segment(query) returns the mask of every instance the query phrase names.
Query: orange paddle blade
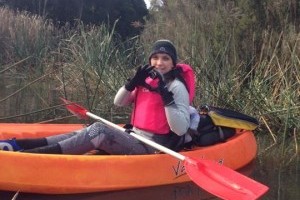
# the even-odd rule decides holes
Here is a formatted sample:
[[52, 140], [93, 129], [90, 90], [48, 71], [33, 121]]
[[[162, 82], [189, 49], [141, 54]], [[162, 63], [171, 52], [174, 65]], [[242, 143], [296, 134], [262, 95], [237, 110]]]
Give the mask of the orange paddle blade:
[[253, 200], [258, 198], [268, 191], [268, 187], [233, 170], [225, 166], [210, 160], [198, 159], [186, 158], [184, 162], [185, 169], [190, 178], [199, 186], [205, 190], [223, 199], [232, 200]]

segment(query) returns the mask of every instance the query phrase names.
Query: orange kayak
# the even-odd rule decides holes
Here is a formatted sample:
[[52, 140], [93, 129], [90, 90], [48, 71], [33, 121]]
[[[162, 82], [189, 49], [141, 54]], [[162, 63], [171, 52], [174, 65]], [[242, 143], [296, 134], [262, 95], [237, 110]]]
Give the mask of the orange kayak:
[[[0, 151], [0, 190], [16, 191], [46, 194], [72, 194], [119, 190], [181, 183], [190, 181], [184, 169], [182, 162], [171, 156], [166, 154], [121, 156], [119, 155], [62, 155], [34, 154], [15, 152]], [[245, 131], [237, 130], [237, 134], [224, 143], [217, 144], [207, 147], [201, 147], [188, 151], [181, 152], [183, 155], [195, 158], [200, 158], [213, 160], [230, 168], [236, 170], [248, 164], [255, 158], [257, 151], [257, 146], [255, 138], [251, 131]], [[35, 138], [64, 133], [80, 129], [84, 125], [76, 124], [32, 124], [0, 123], [0, 140], [14, 137], [19, 138]]]

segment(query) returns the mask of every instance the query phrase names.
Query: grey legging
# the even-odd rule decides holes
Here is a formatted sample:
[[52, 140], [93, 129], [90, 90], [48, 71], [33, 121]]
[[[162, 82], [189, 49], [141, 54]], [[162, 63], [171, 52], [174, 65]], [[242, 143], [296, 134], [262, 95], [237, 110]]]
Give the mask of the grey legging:
[[100, 122], [96, 122], [90, 126], [81, 130], [70, 133], [55, 136], [45, 137], [49, 145], [57, 143], [60, 145], [63, 154], [83, 154], [94, 149], [98, 149], [103, 150], [109, 154], [120, 155], [146, 154], [152, 154], [157, 150], [139, 141], [132, 136], [114, 128], [108, 126]]

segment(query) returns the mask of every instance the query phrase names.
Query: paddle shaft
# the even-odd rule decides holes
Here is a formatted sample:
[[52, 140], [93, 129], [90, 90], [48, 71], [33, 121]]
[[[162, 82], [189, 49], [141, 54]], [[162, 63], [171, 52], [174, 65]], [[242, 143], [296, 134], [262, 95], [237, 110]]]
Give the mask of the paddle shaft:
[[[174, 151], [163, 146], [148, 139], [135, 133], [131, 131], [129, 134], [138, 140], [143, 142], [154, 148], [159, 150], [167, 154], [171, 155], [176, 158], [183, 161], [187, 158], [185, 156]], [[86, 114], [88, 116], [96, 120], [99, 120], [106, 124], [115, 128], [121, 131], [125, 132], [125, 129], [113, 123], [98, 116], [94, 114], [87, 111]]]

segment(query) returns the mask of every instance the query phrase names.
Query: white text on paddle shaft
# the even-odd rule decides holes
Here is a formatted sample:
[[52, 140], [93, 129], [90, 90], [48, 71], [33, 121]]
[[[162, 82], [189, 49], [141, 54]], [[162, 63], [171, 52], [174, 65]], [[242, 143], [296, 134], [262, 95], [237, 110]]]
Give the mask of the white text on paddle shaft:
[[[184, 165], [182, 161], [178, 161], [176, 165], [174, 167], [174, 165], [172, 166], [174, 174], [175, 174], [175, 178], [177, 178], [181, 176], [186, 174]], [[221, 165], [223, 165], [224, 161], [224, 159], [222, 158], [218, 159], [217, 161], [215, 161]]]

